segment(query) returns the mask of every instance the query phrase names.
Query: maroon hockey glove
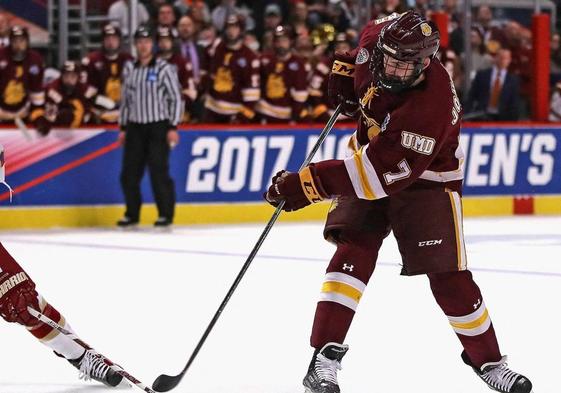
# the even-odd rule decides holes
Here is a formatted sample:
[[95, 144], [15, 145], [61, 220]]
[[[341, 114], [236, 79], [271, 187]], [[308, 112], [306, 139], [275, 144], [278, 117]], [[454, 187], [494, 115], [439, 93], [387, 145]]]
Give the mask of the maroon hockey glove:
[[354, 117], [359, 109], [358, 100], [355, 93], [354, 86], [355, 58], [347, 53], [336, 53], [331, 72], [329, 75], [328, 84], [328, 99], [330, 104], [335, 107], [341, 103], [343, 106], [343, 113], [350, 117]]
[[292, 173], [283, 170], [277, 173], [272, 180], [272, 184], [264, 195], [267, 202], [273, 206], [277, 207], [282, 200], [286, 201], [283, 207], [283, 211], [294, 211], [302, 208], [314, 203], [319, 202], [328, 197], [322, 186], [320, 179], [316, 174], [313, 164], [303, 169], [300, 173]]
[[34, 326], [39, 323], [37, 319], [30, 315], [26, 307], [30, 306], [39, 311], [38, 296], [34, 284], [27, 276], [25, 272], [20, 271], [14, 273], [0, 272], [0, 315], [8, 322], [15, 322], [29, 327]]

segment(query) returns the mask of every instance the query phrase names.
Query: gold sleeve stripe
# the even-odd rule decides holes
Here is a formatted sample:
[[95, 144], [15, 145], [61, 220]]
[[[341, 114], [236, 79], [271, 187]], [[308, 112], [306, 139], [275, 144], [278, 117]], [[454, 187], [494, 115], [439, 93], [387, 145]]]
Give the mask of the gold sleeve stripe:
[[320, 116], [326, 112], [327, 112], [328, 108], [325, 104], [320, 104], [314, 108], [312, 112], [312, 116], [314, 119]]
[[363, 162], [362, 151], [359, 151], [353, 155], [358, 172], [362, 187], [364, 191], [365, 199], [372, 200], [377, 199], [373, 192], [367, 177]]
[[463, 233], [463, 224], [462, 211], [461, 200], [457, 192], [448, 192], [451, 203], [451, 206], [453, 214], [456, 242], [456, 247], [458, 270], [467, 270], [467, 254], [465, 248]]
[[323, 198], [318, 191], [309, 167], [305, 167], [299, 174], [301, 186], [306, 197], [311, 203], [321, 202]]
[[350, 77], [354, 78], [355, 69], [355, 65], [349, 63], [343, 62], [339, 60], [335, 60], [332, 67], [332, 73], [348, 77]]

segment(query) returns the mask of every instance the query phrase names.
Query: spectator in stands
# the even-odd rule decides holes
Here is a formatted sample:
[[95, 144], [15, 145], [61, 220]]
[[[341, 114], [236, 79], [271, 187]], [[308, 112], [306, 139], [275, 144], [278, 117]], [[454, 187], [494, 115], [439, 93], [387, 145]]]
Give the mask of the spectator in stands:
[[310, 31], [309, 30], [308, 11], [308, 7], [306, 3], [302, 0], [301, 0], [296, 3], [292, 9], [289, 21], [290, 25], [293, 29], [296, 36], [309, 35]]
[[205, 61], [203, 77], [203, 83], [206, 87], [206, 94], [204, 121], [210, 123], [248, 123], [254, 121], [255, 117], [254, 107], [260, 97], [260, 66], [258, 57], [253, 51], [243, 44], [244, 28], [243, 21], [236, 15], [230, 15], [227, 20], [223, 40], [216, 40], [207, 50]]
[[101, 107], [95, 107], [94, 110], [97, 120], [101, 122], [114, 123], [118, 121], [118, 107], [121, 100], [121, 96], [122, 82], [121, 77], [125, 64], [134, 60], [130, 54], [121, 50], [121, 46], [122, 34], [119, 28], [107, 23], [103, 28], [102, 33], [102, 49], [97, 51], [92, 52], [82, 59], [83, 73], [82, 82], [86, 83], [96, 88], [98, 94], [104, 96], [113, 103], [113, 109], [106, 109], [111, 106], [108, 102]]
[[519, 116], [520, 96], [520, 82], [518, 76], [511, 74], [508, 69], [512, 60], [511, 55], [511, 51], [507, 49], [500, 49], [495, 56], [495, 63], [494, 67], [484, 70], [479, 71], [476, 75], [472, 83], [466, 108], [466, 112], [476, 113], [481, 113], [480, 118], [485, 120], [500, 121], [509, 121], [518, 120]]
[[482, 5], [477, 9], [476, 23], [482, 30], [484, 39], [484, 43], [488, 52], [493, 55], [501, 48], [506, 46], [506, 38], [503, 30], [500, 26], [493, 22], [493, 13], [491, 8], [486, 5]]
[[8, 47], [9, 43], [9, 38], [10, 28], [8, 19], [5, 13], [1, 12], [0, 13], [0, 48]]
[[413, 7], [411, 9], [415, 12], [426, 17], [430, 16], [429, 1], [427, 0], [415, 0]]
[[208, 6], [204, 3], [197, 1], [198, 2], [193, 2], [188, 10], [187, 14], [191, 17], [195, 26], [195, 30], [200, 33], [204, 27], [208, 25], [212, 25], [209, 11]]
[[472, 72], [469, 76], [469, 80], [472, 81], [478, 71], [491, 68], [493, 65], [493, 57], [486, 52], [486, 48], [483, 41], [483, 34], [481, 29], [477, 26], [473, 26], [471, 29], [471, 33], [470, 37], [472, 58], [471, 59]]
[[[110, 6], [108, 13], [108, 17], [111, 21], [111, 23], [120, 28], [124, 36], [129, 36], [129, 0], [118, 0]], [[149, 20], [149, 15], [144, 5], [139, 2], [136, 10], [137, 14], [137, 20], [139, 25], [146, 24]]]
[[288, 27], [278, 26], [274, 34], [274, 52], [261, 57], [261, 98], [256, 107], [256, 111], [260, 114], [262, 123], [300, 122], [307, 118], [308, 114], [306, 103], [308, 97], [307, 84], [307, 65], [304, 60], [296, 56], [292, 52], [293, 33]]
[[377, 6], [375, 12], [375, 18], [382, 18], [390, 15], [395, 12], [400, 13], [406, 12], [406, 8], [403, 3], [403, 0], [383, 0], [381, 5]]
[[208, 6], [205, 1], [201, 0], [176, 0], [174, 3], [174, 7], [179, 11], [181, 15], [190, 14], [195, 10], [195, 12], [199, 12], [201, 15], [201, 20], [207, 23], [210, 21], [210, 11]]
[[197, 43], [200, 47], [205, 48], [209, 47], [218, 37], [218, 33], [215, 27], [211, 24], [206, 24], [208, 25], [203, 25], [198, 34], [197, 39]]
[[29, 33], [25, 27], [13, 26], [10, 30], [9, 38], [10, 42], [8, 47], [0, 52], [0, 122], [12, 122], [18, 119], [23, 119], [30, 115], [33, 121], [39, 114], [39, 108], [43, 106], [45, 97], [42, 84], [44, 71], [43, 60], [39, 53], [29, 48]]
[[551, 49], [550, 47], [551, 55], [550, 53], [551, 61], [550, 66], [552, 77], [552, 81], [555, 83], [561, 80], [561, 37], [559, 33], [553, 33], [551, 40]]
[[554, 87], [550, 102], [550, 106], [549, 121], [556, 122], [561, 122], [561, 82], [557, 82]]
[[191, 63], [193, 70], [193, 75], [196, 85], [199, 85], [200, 81], [200, 70], [201, 58], [204, 52], [204, 48], [196, 42], [196, 33], [195, 26], [192, 19], [189, 15], [184, 15], [179, 19], [177, 27], [179, 40], [179, 46], [181, 54]]
[[283, 19], [282, 14], [281, 8], [276, 4], [270, 4], [265, 7], [264, 18], [264, 28], [265, 32], [269, 31], [274, 33], [275, 29], [282, 24]]
[[192, 105], [197, 97], [197, 91], [193, 75], [193, 68], [192, 63], [185, 58], [174, 44], [175, 39], [172, 31], [170, 27], [160, 26], [157, 32], [157, 45], [158, 57], [165, 60], [173, 66], [176, 70], [179, 82], [181, 86], [182, 99], [184, 103], [183, 122], [189, 122], [191, 119], [191, 111]]
[[176, 16], [174, 8], [171, 4], [165, 3], [160, 5], [158, 9], [157, 24], [157, 29], [161, 27], [167, 27], [171, 30], [174, 37], [177, 37], [176, 20]]
[[237, 5], [237, 0], [222, 0], [220, 4], [213, 9], [211, 13], [211, 17], [212, 23], [219, 32], [221, 32], [224, 30], [226, 22], [229, 16], [234, 15], [240, 15], [241, 11]]
[[360, 6], [358, 0], [342, 0], [340, 3], [341, 10], [345, 18], [345, 19], [349, 21], [349, 27], [353, 29], [357, 30], [361, 29], [360, 22]]
[[48, 134], [53, 126], [76, 128], [89, 121], [92, 107], [96, 104], [97, 94], [97, 89], [84, 83], [80, 82], [80, 67], [78, 63], [73, 61], [65, 61], [61, 69], [61, 76], [46, 86], [46, 101], [44, 109], [40, 115], [35, 119], [34, 124], [40, 134], [44, 136]]

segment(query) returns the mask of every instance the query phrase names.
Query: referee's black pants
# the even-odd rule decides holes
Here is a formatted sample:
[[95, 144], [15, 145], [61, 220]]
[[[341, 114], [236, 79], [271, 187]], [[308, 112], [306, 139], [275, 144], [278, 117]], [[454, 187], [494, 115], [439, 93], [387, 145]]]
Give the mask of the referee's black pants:
[[152, 188], [159, 215], [173, 221], [175, 202], [175, 193], [174, 184], [169, 174], [169, 158], [170, 148], [167, 141], [167, 134], [169, 127], [168, 122], [155, 122], [157, 123], [139, 124], [132, 123], [127, 126], [124, 149], [122, 170], [120, 179], [126, 202], [126, 216], [135, 221], [139, 221], [140, 210], [142, 202], [140, 185], [146, 166], [148, 166]]

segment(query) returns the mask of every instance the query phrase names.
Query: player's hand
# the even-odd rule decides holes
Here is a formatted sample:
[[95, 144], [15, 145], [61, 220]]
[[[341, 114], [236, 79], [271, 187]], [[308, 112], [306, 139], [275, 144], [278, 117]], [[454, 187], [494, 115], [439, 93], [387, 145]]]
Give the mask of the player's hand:
[[264, 195], [264, 197], [268, 203], [275, 207], [279, 205], [281, 201], [285, 201], [283, 208], [284, 211], [294, 211], [310, 205], [312, 203], [319, 202], [328, 197], [323, 189], [320, 179], [316, 176], [314, 167], [312, 165], [305, 168], [299, 173], [294, 173], [283, 170], [277, 173], [272, 179], [272, 184]]
[[342, 103], [343, 108], [343, 113], [351, 118], [355, 116], [359, 108], [358, 100], [355, 93], [354, 84], [354, 58], [345, 53], [336, 53], [331, 73], [329, 74], [328, 85], [328, 102], [334, 107]]
[[30, 327], [37, 325], [40, 322], [28, 312], [27, 307], [29, 306], [39, 311], [38, 295], [31, 280], [26, 276], [25, 272], [13, 273], [6, 273], [4, 272], [0, 280], [0, 288], [9, 288], [6, 293], [0, 297], [0, 315], [8, 322], [15, 322]]
[[173, 149], [179, 142], [179, 136], [178, 132], [174, 129], [172, 129], [168, 131], [167, 136], [167, 141], [171, 149], [172, 148]]
[[118, 135], [118, 142], [120, 146], [124, 146], [125, 144], [126, 136], [126, 132], [124, 131], [120, 131]]

